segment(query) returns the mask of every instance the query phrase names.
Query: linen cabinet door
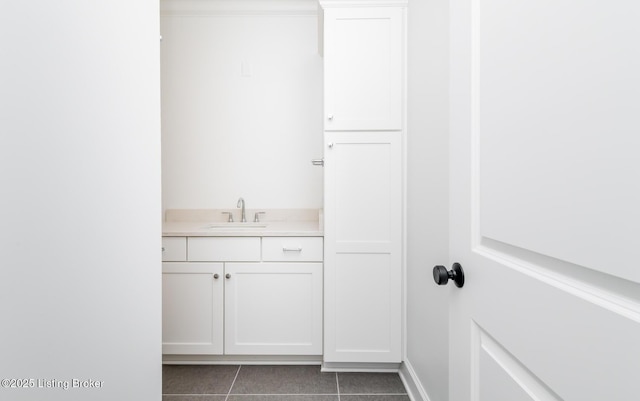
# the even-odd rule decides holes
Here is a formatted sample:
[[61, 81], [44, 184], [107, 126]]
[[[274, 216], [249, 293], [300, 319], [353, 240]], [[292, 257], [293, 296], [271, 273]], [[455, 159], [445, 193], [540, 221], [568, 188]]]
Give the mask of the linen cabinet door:
[[162, 292], [162, 311], [163, 354], [210, 354], [220, 355], [223, 351], [224, 284], [222, 263], [163, 263]]
[[226, 276], [225, 313], [225, 354], [278, 355], [322, 355], [322, 263], [227, 263], [225, 267]]
[[324, 97], [325, 131], [358, 130], [402, 130], [402, 112], [403, 54], [402, 43], [403, 9], [395, 7], [361, 7], [357, 8], [325, 7], [324, 12]]
[[401, 154], [400, 139], [397, 133], [326, 133], [325, 138], [331, 147], [325, 152], [325, 344], [324, 362], [401, 362], [401, 357], [401, 224], [402, 216], [401, 193]]

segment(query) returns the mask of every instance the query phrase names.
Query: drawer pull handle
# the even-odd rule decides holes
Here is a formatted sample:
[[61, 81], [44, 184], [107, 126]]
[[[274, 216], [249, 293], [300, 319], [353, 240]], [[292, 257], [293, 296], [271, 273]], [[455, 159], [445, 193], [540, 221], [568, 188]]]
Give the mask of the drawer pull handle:
[[219, 274], [214, 274], [213, 278], [216, 279], [220, 278], [219, 277]]
[[295, 248], [291, 248], [283, 247], [283, 252], [301, 252], [302, 250], [302, 248], [301, 247]]

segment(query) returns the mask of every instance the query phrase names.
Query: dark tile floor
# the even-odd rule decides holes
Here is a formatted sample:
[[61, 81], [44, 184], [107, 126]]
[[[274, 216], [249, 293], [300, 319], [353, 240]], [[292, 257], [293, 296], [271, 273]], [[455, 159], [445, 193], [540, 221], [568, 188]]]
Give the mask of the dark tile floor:
[[319, 366], [216, 365], [164, 365], [163, 370], [163, 401], [410, 401], [398, 374], [392, 373], [322, 373]]

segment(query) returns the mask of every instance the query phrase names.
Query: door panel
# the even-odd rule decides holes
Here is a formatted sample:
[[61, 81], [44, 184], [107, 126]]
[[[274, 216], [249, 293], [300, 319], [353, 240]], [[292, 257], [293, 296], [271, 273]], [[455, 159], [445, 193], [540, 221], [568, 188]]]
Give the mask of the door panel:
[[331, 152], [333, 157], [336, 174], [334, 178], [335, 192], [335, 201], [337, 205], [353, 205], [353, 207], [337, 207], [335, 217], [336, 231], [336, 242], [341, 243], [366, 242], [389, 243], [391, 234], [391, 215], [395, 212], [391, 207], [392, 195], [390, 191], [391, 179], [390, 165], [393, 161], [393, 149], [388, 142], [380, 141], [376, 138], [365, 142], [355, 141], [339, 141]]
[[640, 391], [637, 375], [640, 370], [640, 246], [638, 205], [640, 201], [640, 159], [635, 154], [640, 147], [640, 80], [637, 75], [640, 59], [635, 38], [640, 37], [640, 5], [628, 2], [513, 2], [498, 0], [457, 1], [452, 2], [451, 217], [451, 262], [460, 262], [466, 271], [466, 285], [461, 289], [451, 289], [451, 400], [633, 400]]
[[[481, 236], [499, 241], [640, 283], [640, 270], [627, 262], [640, 259], [637, 229], [640, 218], [636, 205], [640, 204], [640, 192], [631, 190], [640, 180], [637, 152], [640, 148], [640, 125], [637, 116], [640, 106], [640, 81], [635, 77], [640, 69], [640, 58], [634, 48], [640, 29], [637, 23], [640, 13], [638, 5], [620, 1], [605, 4], [575, 0], [559, 3], [550, 1], [520, 3], [500, 0], [485, 0], [478, 2], [474, 20], [474, 71], [473, 95], [476, 106], [473, 127], [478, 136], [478, 156]], [[607, 241], [610, 232], [616, 232], [616, 241]]]
[[336, 258], [335, 287], [335, 303], [338, 307], [335, 313], [335, 346], [337, 352], [346, 353], [380, 352], [389, 353], [394, 349], [390, 329], [380, 330], [395, 326], [391, 307], [395, 303], [391, 296], [397, 294], [393, 287], [395, 283], [393, 279], [394, 269], [388, 254], [339, 254]]
[[[460, 293], [466, 292], [470, 296], [465, 301], [472, 302], [464, 325], [482, 332], [473, 342], [483, 344], [481, 350], [502, 349], [502, 354], [510, 356], [509, 364], [520, 369], [511, 369], [511, 375], [521, 383], [539, 383], [547, 392], [558, 395], [559, 399], [626, 399], [622, 398], [610, 398], [614, 386], [622, 394], [629, 394], [640, 368], [640, 352], [637, 341], [640, 330], [640, 316], [632, 311], [588, 292], [570, 287], [561, 281], [544, 277], [535, 272], [526, 271], [506, 263], [494, 264], [491, 256], [484, 254], [490, 262], [481, 265], [482, 271], [473, 276], [474, 269], [467, 269], [469, 279]], [[479, 380], [480, 387], [472, 390], [482, 390], [483, 377], [490, 382], [491, 375], [481, 369], [483, 365], [476, 365], [478, 369], [470, 381]], [[470, 355], [483, 354], [472, 348]]]
[[473, 351], [471, 359], [475, 359], [472, 368], [474, 377], [477, 378], [472, 394], [479, 394], [478, 399], [484, 401], [504, 400], [515, 401], [544, 400], [561, 400], [558, 396], [549, 391], [547, 387], [524, 366], [477, 325], [473, 325], [472, 330]]

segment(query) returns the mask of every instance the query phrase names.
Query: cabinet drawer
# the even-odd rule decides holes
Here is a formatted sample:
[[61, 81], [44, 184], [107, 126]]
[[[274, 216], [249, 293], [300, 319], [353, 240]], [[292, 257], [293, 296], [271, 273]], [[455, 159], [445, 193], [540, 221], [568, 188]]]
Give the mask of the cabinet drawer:
[[162, 237], [162, 261], [186, 261], [187, 259], [186, 237]]
[[263, 261], [323, 261], [323, 238], [319, 237], [264, 237], [262, 244], [262, 257]]
[[188, 237], [188, 261], [226, 261], [230, 262], [239, 261], [260, 261], [260, 237]]

